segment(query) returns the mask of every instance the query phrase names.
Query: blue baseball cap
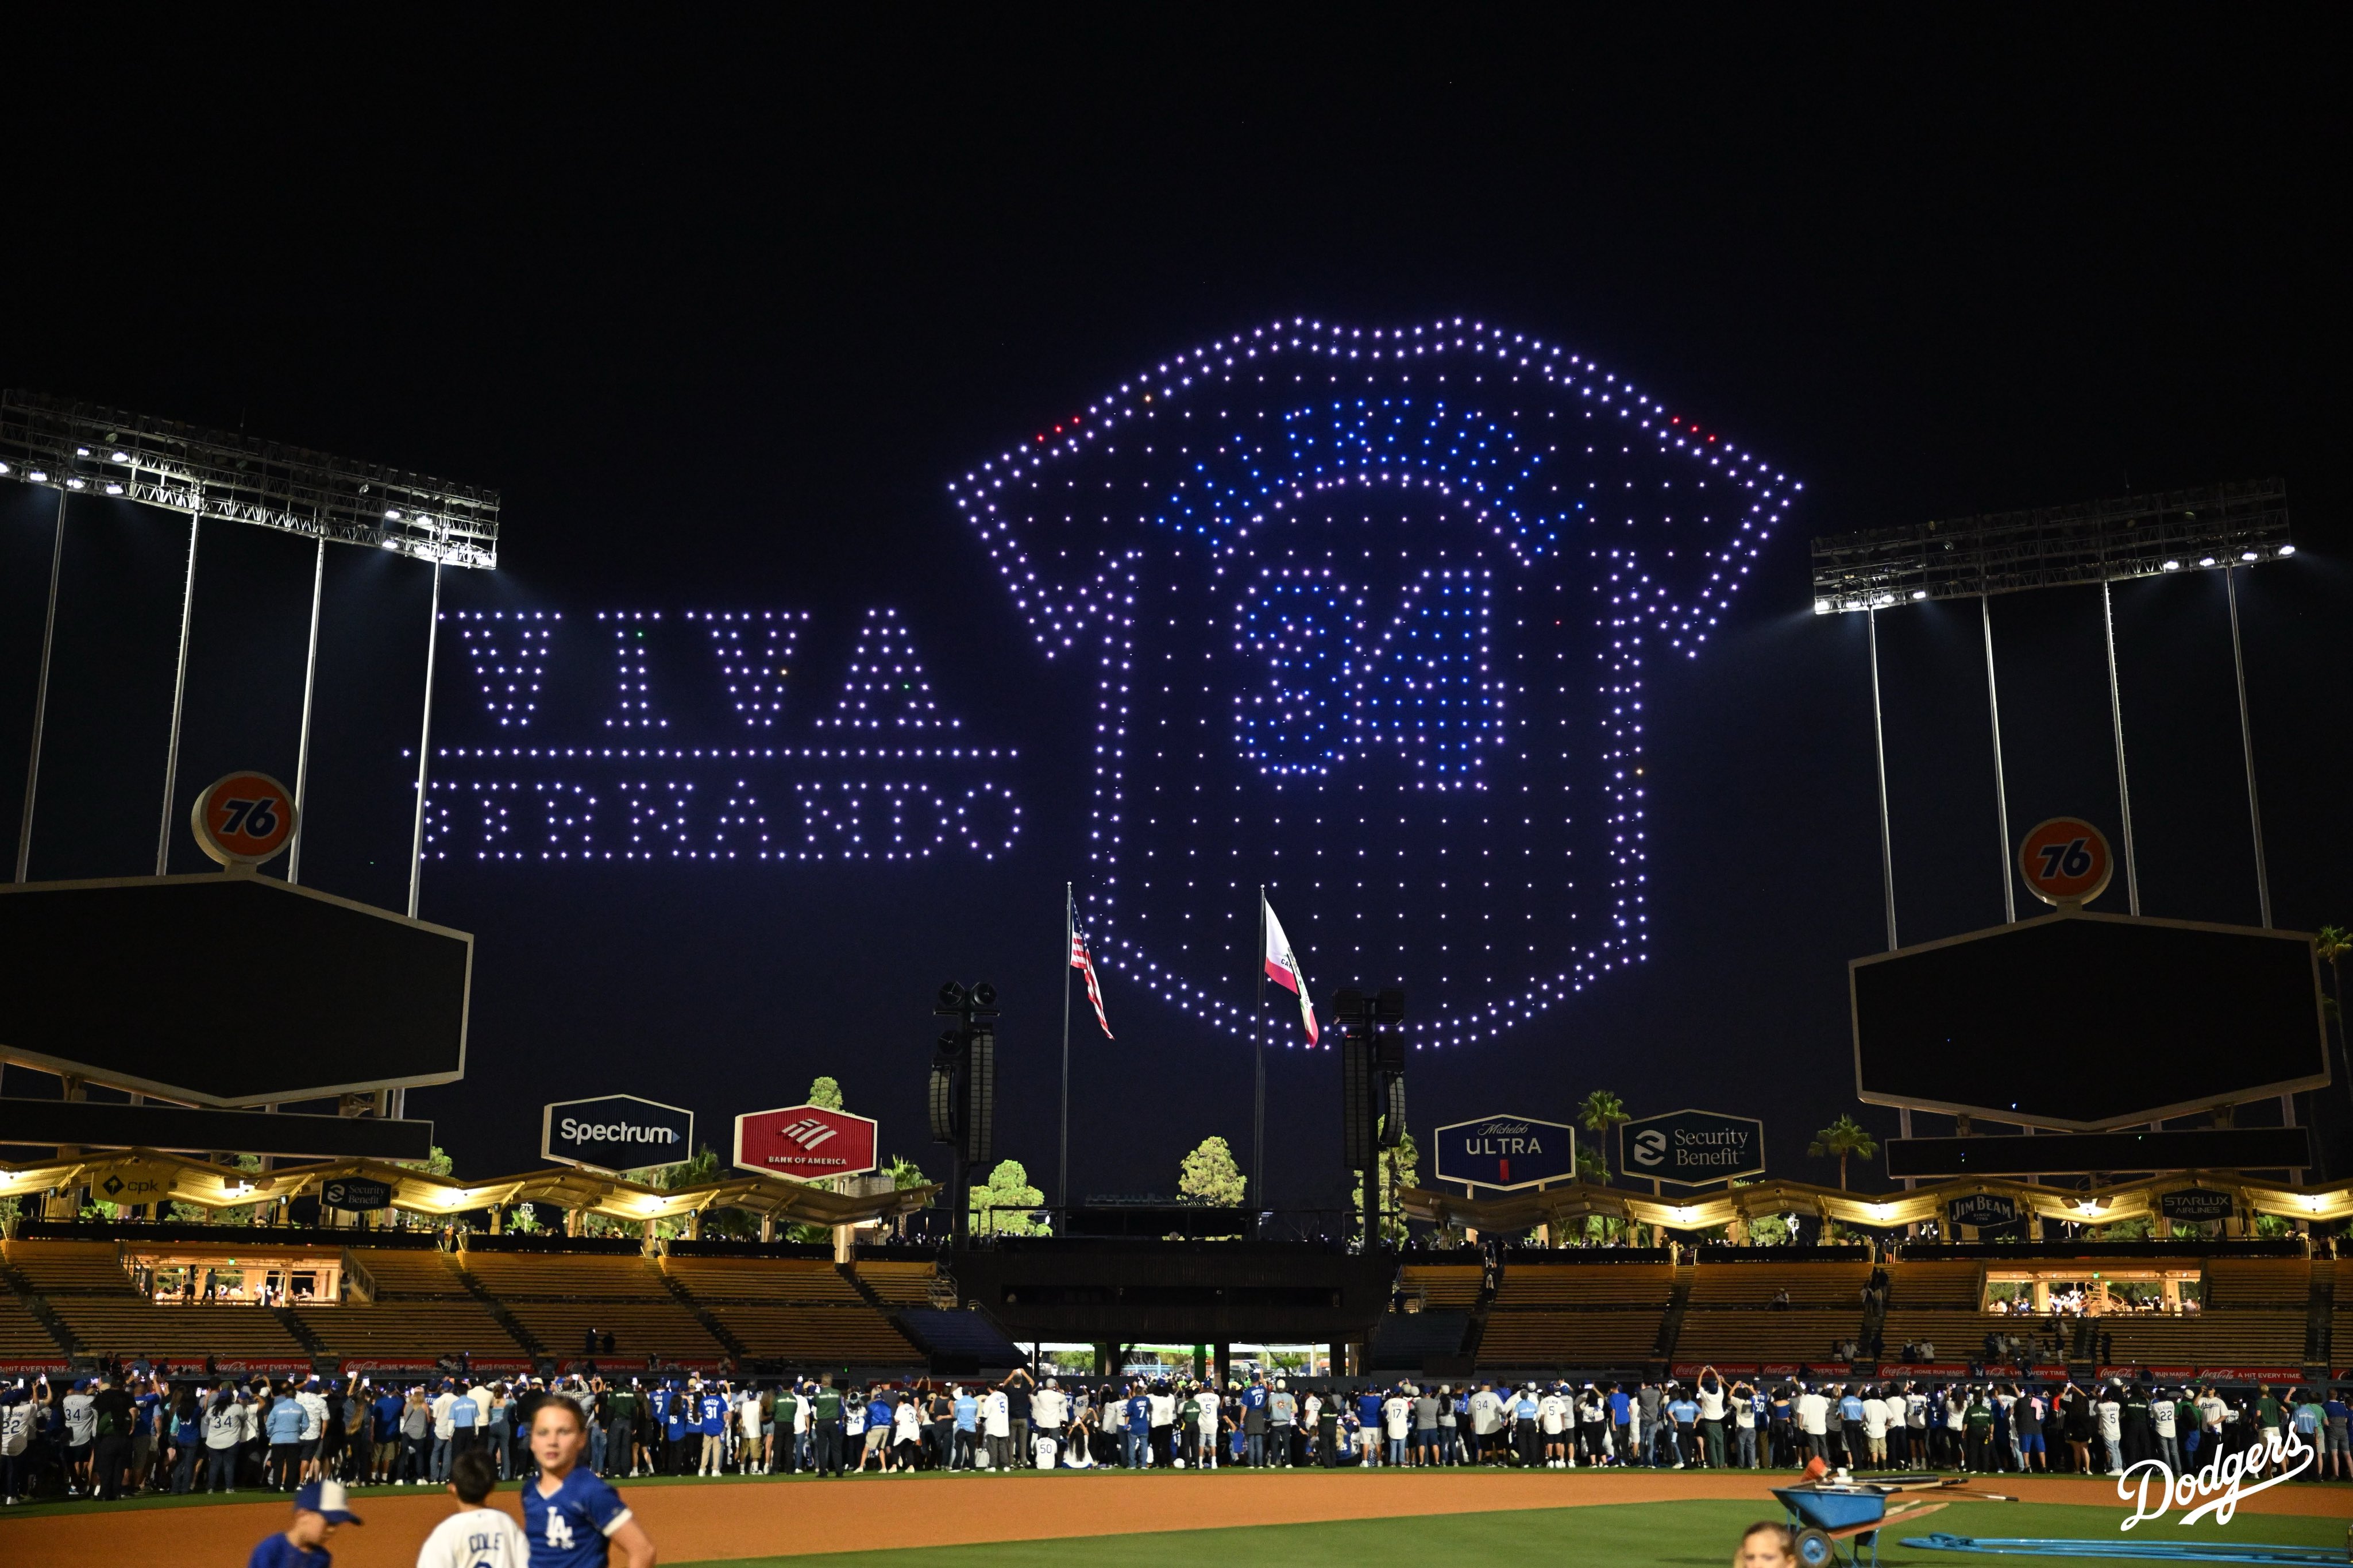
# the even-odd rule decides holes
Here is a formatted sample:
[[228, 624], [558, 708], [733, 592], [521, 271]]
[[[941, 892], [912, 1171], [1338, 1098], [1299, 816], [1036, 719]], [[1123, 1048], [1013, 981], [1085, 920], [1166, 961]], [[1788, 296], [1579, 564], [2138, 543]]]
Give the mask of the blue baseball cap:
[[297, 1510], [319, 1513], [331, 1522], [358, 1524], [364, 1522], [349, 1510], [347, 1489], [343, 1482], [330, 1479], [307, 1482], [297, 1492], [294, 1506]]

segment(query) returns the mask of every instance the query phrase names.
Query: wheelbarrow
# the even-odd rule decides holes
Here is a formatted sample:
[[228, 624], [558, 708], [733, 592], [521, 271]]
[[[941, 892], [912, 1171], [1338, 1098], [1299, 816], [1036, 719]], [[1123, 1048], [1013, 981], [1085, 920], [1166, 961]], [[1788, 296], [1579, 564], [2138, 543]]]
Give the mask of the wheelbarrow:
[[[1773, 1494], [1790, 1512], [1797, 1562], [1804, 1568], [1828, 1568], [1841, 1562], [1861, 1568], [1867, 1563], [1876, 1568], [1879, 1531], [1891, 1521], [1907, 1524], [1947, 1506], [1949, 1501], [1905, 1499], [1890, 1505], [1889, 1495], [1897, 1489], [1867, 1484], [1820, 1481], [1775, 1489]], [[1838, 1542], [1848, 1542], [1847, 1556], [1841, 1558]]]

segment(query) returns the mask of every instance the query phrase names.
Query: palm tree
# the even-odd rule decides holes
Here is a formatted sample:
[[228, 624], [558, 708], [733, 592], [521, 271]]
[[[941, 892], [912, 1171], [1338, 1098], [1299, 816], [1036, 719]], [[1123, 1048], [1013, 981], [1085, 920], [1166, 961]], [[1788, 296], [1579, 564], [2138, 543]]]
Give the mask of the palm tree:
[[2353, 1041], [2348, 1041], [2341, 964], [2348, 953], [2353, 953], [2353, 934], [2341, 927], [2323, 926], [2316, 936], [2316, 950], [2318, 957], [2330, 965], [2334, 996], [2328, 999], [2337, 1022], [2340, 1050], [2345, 1055], [2348, 1068], [2347, 1083], [2349, 1095], [2353, 1095]]
[[1842, 1114], [1832, 1124], [1819, 1131], [1808, 1152], [1810, 1158], [1834, 1157], [1839, 1161], [1840, 1188], [1843, 1192], [1848, 1187], [1848, 1163], [1850, 1156], [1871, 1159], [1880, 1152], [1877, 1142], [1848, 1114]]
[[1602, 1140], [1601, 1169], [1603, 1185], [1609, 1183], [1608, 1157], [1608, 1135], [1611, 1128], [1630, 1119], [1619, 1096], [1606, 1089], [1594, 1089], [1585, 1097], [1578, 1109], [1579, 1125]]

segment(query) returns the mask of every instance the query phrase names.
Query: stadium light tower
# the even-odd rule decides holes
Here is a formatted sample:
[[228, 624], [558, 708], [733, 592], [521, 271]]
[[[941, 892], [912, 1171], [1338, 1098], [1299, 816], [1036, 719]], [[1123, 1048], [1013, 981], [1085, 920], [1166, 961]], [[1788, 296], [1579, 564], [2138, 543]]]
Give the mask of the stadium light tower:
[[0, 477], [56, 489], [58, 504], [30, 757], [15, 870], [18, 883], [27, 879], [68, 501], [78, 493], [118, 498], [188, 514], [191, 520], [156, 866], [159, 877], [168, 869], [199, 534], [206, 519], [259, 526], [313, 539], [317, 547], [295, 794], [298, 826], [289, 854], [288, 880], [300, 882], [301, 809], [305, 803], [325, 552], [329, 542], [378, 548], [432, 563], [434, 583], [406, 913], [417, 916], [441, 568], [496, 568], [500, 500], [497, 491], [454, 484], [406, 470], [37, 393], [0, 391]]
[[[1812, 542], [1813, 610], [1818, 616], [1862, 611], [1873, 620], [1874, 732], [1883, 760], [1883, 733], [1877, 706], [1876, 614], [1927, 601], [1974, 597], [1980, 602], [1993, 739], [2006, 916], [2014, 921], [2015, 912], [1989, 603], [1996, 595], [2074, 585], [2100, 586], [2128, 907], [2136, 917], [2140, 910], [2111, 597], [2112, 584], [2201, 570], [2223, 570], [2231, 620], [2260, 911], [2263, 928], [2272, 924], [2237, 611], [2234, 572], [2294, 556], [2284, 481], [2270, 479], [1867, 531]], [[1881, 827], [1891, 950], [1896, 945], [1892, 867], [1882, 761]]]

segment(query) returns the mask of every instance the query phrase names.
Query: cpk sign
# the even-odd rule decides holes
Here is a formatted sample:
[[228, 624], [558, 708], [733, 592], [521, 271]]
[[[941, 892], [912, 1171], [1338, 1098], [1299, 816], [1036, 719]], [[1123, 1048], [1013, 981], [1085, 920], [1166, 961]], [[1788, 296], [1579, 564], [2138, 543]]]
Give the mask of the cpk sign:
[[737, 1116], [735, 1122], [733, 1164], [740, 1169], [810, 1182], [862, 1173], [876, 1170], [880, 1124], [874, 1120], [838, 1110], [805, 1104]]
[[1569, 1125], [1501, 1114], [1440, 1127], [1434, 1132], [1439, 1180], [1501, 1190], [1527, 1188], [1575, 1178], [1575, 1129]]
[[1620, 1125], [1620, 1167], [1629, 1175], [1690, 1186], [1761, 1174], [1765, 1169], [1761, 1121], [1694, 1110], [1686, 1110], [1625, 1122]]
[[614, 1173], [650, 1166], [675, 1163], [691, 1157], [693, 1148], [692, 1112], [627, 1094], [548, 1104], [543, 1110], [543, 1156], [552, 1162]]

